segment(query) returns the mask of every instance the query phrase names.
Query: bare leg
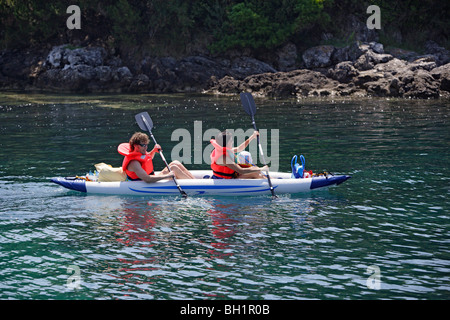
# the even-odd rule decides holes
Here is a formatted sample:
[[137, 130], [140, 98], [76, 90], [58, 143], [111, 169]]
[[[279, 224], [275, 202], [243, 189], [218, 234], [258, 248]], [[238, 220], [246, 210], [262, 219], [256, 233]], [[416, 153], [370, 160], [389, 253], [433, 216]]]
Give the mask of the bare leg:
[[[179, 161], [175, 160], [169, 164], [170, 169], [174, 174], [176, 179], [195, 179], [195, 178]], [[163, 171], [162, 169], [162, 173], [168, 173], [168, 169], [166, 168], [165, 167]]]
[[241, 174], [237, 177], [240, 179], [259, 179], [266, 178], [266, 176], [259, 172], [256, 172], [252, 173]]

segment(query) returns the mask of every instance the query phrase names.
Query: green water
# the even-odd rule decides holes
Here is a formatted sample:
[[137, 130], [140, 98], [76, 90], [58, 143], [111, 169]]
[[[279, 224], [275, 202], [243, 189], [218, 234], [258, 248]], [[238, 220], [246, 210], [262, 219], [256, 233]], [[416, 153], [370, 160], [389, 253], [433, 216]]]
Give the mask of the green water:
[[[202, 121], [202, 133], [211, 128], [251, 128], [250, 118], [243, 111], [238, 97], [220, 97], [197, 95], [144, 95], [62, 96], [38, 94], [33, 95], [2, 93], [0, 99], [0, 299], [284, 299], [446, 299], [450, 298], [449, 143], [449, 101], [379, 100], [283, 100], [255, 99], [258, 106], [256, 118], [258, 126], [269, 130], [278, 129], [279, 171], [290, 171], [290, 158], [295, 154], [304, 154], [308, 170], [350, 174], [353, 178], [338, 187], [303, 195], [280, 196], [279, 200], [271, 201], [269, 196], [241, 198], [209, 197], [183, 200], [179, 197], [153, 198], [106, 196], [91, 196], [69, 191], [50, 182], [51, 177], [81, 174], [94, 169], [93, 165], [101, 161], [119, 167], [122, 159], [115, 149], [138, 129], [133, 116], [142, 111], [149, 111], [155, 126], [153, 132], [168, 159], [179, 141], [172, 141], [171, 136], [175, 129], [185, 129], [192, 134], [193, 153], [209, 144], [194, 135], [194, 121]], [[190, 169], [206, 169], [204, 162], [185, 165]], [[269, 142], [268, 157], [276, 145]], [[162, 168], [162, 161], [157, 159], [154, 166]]]

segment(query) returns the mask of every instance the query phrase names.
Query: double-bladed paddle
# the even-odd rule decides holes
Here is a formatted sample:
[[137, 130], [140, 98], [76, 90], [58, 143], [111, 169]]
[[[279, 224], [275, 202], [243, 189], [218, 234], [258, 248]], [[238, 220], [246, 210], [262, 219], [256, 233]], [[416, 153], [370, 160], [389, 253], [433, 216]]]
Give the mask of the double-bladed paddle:
[[[152, 133], [153, 123], [151, 119], [151, 118], [147, 112], [141, 112], [135, 116], [136, 121], [140, 128], [145, 131], [148, 131], [151, 137], [155, 144], [157, 144], [156, 140], [153, 135]], [[181, 188], [176, 179], [173, 175], [173, 180], [175, 183], [181, 195], [185, 198], [187, 198], [187, 195], [185, 191]], [[171, 170], [162, 152], [162, 150], [159, 151], [160, 155], [165, 164], [169, 171], [170, 172], [172, 171]]]
[[[257, 128], [255, 121], [254, 116], [256, 113], [256, 105], [251, 93], [247, 93], [243, 92], [241, 93], [240, 94], [240, 98], [245, 111], [251, 116], [253, 126], [255, 131], [258, 131]], [[270, 177], [269, 172], [267, 169], [266, 173], [271, 193], [272, 193], [272, 197], [273, 199], [278, 198], [275, 194], [273, 186]], [[260, 153], [263, 161], [264, 166], [266, 166], [266, 163], [263, 151], [261, 144], [260, 145], [259, 134], [257, 137], [257, 141], [259, 148]]]

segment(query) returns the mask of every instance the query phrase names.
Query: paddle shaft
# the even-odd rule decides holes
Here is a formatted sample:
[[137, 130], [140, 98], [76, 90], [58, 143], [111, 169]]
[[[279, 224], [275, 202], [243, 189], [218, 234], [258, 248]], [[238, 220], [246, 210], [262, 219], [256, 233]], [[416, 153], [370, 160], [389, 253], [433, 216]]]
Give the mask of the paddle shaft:
[[[143, 115], [142, 118], [142, 119], [151, 137], [155, 144], [157, 144], [157, 142], [153, 134], [152, 135], [151, 127]], [[183, 197], [187, 197], [187, 195], [185, 191], [181, 189], [181, 188], [176, 179], [174, 175], [172, 178], [181, 194]], [[169, 171], [170, 172], [172, 172], [162, 152], [162, 150], [159, 150], [159, 153], [162, 159]]]
[[[266, 170], [266, 174], [268, 181], [271, 193], [273, 198], [277, 198], [277, 196], [275, 194], [273, 186], [270, 177], [269, 172], [270, 171]], [[264, 166], [266, 166], [266, 163], [262, 147], [260, 141], [259, 134], [257, 137], [257, 141], [260, 153]], [[254, 128], [255, 131], [258, 131], [254, 118], [254, 116], [253, 114], [251, 115], [252, 119], [252, 124]]]

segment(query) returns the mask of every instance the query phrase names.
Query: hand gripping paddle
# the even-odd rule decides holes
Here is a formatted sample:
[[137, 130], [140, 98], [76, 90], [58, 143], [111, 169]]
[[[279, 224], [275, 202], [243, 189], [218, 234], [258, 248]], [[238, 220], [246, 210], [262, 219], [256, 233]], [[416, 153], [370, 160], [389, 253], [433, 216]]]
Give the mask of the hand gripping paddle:
[[[240, 98], [245, 111], [251, 116], [253, 126], [255, 131], [258, 131], [256, 125], [254, 118], [254, 116], [256, 113], [256, 107], [255, 102], [251, 94], [252, 93], [246, 93], [242, 92], [244, 93], [240, 93]], [[269, 172], [267, 169], [266, 173], [271, 193], [272, 193], [272, 199], [278, 198], [275, 194], [273, 186], [270, 177]], [[258, 134], [257, 138], [257, 142], [259, 147], [259, 149], [263, 162], [264, 166], [266, 166], [266, 163], [262, 147], [260, 143], [259, 136]]]
[[[145, 131], [148, 131], [151, 137], [155, 144], [157, 144], [156, 140], [154, 137], [152, 133], [153, 123], [151, 119], [151, 118], [147, 112], [142, 112], [134, 116], [136, 120], [136, 121], [140, 128]], [[183, 197], [183, 198], [187, 198], [187, 195], [185, 191], [181, 189], [181, 188], [176, 179], [173, 175], [173, 179], [180, 193]], [[159, 153], [169, 171], [170, 172], [172, 171], [171, 170], [161, 150], [160, 151]]]

